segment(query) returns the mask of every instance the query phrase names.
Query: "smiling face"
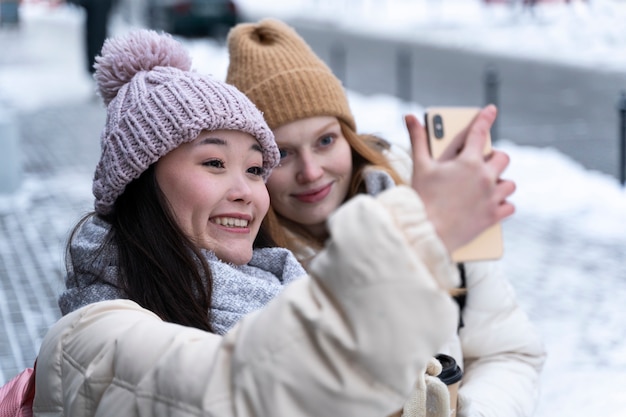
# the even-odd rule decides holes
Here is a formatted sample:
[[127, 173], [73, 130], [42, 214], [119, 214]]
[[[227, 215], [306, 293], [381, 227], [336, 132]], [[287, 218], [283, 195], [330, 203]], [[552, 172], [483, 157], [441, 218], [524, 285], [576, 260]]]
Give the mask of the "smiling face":
[[277, 213], [303, 226], [315, 236], [323, 236], [326, 232], [326, 220], [343, 202], [348, 192], [352, 173], [352, 158], [350, 145], [342, 134], [340, 124], [336, 118], [323, 116], [298, 120], [279, 127], [274, 132], [281, 154], [281, 161], [279, 166], [273, 170], [267, 184], [273, 207]]
[[261, 148], [255, 138], [249, 134], [237, 131], [221, 130], [203, 132], [193, 141], [181, 145], [160, 159], [155, 166], [156, 179], [169, 204], [178, 225], [189, 238], [199, 247], [213, 251], [223, 261], [240, 265], [249, 262], [252, 256], [252, 245], [269, 206], [269, 197], [263, 178], [263, 160]]

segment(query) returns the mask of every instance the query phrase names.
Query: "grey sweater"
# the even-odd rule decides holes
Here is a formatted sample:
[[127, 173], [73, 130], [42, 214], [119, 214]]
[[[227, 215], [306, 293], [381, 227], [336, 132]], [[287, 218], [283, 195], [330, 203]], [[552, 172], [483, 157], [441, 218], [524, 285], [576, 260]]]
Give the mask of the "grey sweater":
[[[252, 260], [246, 265], [235, 265], [222, 262], [211, 251], [203, 251], [213, 276], [213, 293], [211, 303], [212, 326], [217, 334], [224, 334], [244, 315], [263, 307], [283, 289], [285, 285], [306, 274], [303, 268], [290, 251], [282, 248], [264, 248], [254, 250]], [[90, 303], [106, 300], [128, 298], [118, 285], [117, 249], [112, 245], [97, 253], [110, 227], [107, 223], [93, 215], [79, 229], [70, 243], [70, 263], [66, 280], [66, 288], [59, 297], [59, 305], [64, 315]]]

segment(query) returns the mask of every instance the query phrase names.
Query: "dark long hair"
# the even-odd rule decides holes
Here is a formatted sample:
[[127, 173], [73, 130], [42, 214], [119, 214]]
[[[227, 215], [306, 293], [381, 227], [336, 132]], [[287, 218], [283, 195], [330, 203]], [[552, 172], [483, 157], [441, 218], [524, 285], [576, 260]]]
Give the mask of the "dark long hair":
[[[111, 259], [115, 259], [117, 272], [116, 283], [129, 299], [150, 310], [166, 321], [210, 331], [210, 303], [213, 278], [209, 266], [197, 247], [187, 238], [175, 221], [166, 199], [157, 183], [153, 164], [138, 178], [129, 183], [122, 194], [117, 199], [111, 213], [107, 215], [89, 214], [80, 221], [71, 233], [66, 252], [66, 267], [69, 275], [76, 271], [76, 265], [91, 265], [92, 284], [105, 280], [106, 270]], [[71, 244], [78, 230], [91, 216], [98, 216], [110, 225], [110, 229], [98, 247], [89, 255], [89, 259], [81, 259], [75, 264]]]
[[210, 320], [210, 306], [212, 283], [213, 278], [209, 266], [197, 248], [182, 231], [175, 221], [165, 197], [157, 183], [153, 164], [140, 177], [128, 184], [124, 192], [116, 200], [112, 213], [103, 218], [111, 224], [110, 237], [118, 250], [119, 283], [130, 299], [160, 316], [163, 320], [211, 331]]

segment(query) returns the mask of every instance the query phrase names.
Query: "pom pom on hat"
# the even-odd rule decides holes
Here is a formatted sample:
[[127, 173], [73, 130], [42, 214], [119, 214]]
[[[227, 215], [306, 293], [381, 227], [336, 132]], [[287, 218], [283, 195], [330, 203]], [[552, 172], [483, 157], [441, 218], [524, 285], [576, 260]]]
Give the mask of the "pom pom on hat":
[[241, 91], [208, 75], [204, 75], [190, 70], [191, 60], [183, 46], [169, 35], [142, 29], [106, 41], [101, 54], [97, 59], [95, 76], [100, 94], [107, 106], [107, 120], [101, 135], [101, 157], [96, 167], [93, 183], [96, 213], [103, 215], [111, 213], [117, 197], [123, 193], [128, 183], [139, 177], [147, 168], [169, 152], [184, 143], [194, 140], [202, 131], [231, 130], [246, 132], [256, 138], [262, 149], [265, 180], [280, 160], [280, 154], [272, 132], [258, 109]]
[[142, 30], [134, 33], [128, 37], [124, 37], [107, 39], [103, 45], [101, 55], [97, 57], [95, 66], [96, 70], [94, 77], [97, 83], [99, 93], [107, 106], [116, 95], [120, 88], [129, 82], [139, 71], [149, 71], [158, 66], [177, 68], [184, 71], [190, 71], [192, 62], [191, 58], [181, 43], [177, 41], [167, 34], [160, 34], [154, 31]]

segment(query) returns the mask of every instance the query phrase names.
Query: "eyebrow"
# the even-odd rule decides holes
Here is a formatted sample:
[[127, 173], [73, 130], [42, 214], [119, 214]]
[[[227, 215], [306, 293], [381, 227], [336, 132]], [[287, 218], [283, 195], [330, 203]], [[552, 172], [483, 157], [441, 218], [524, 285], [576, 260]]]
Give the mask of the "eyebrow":
[[219, 138], [213, 137], [206, 137], [196, 142], [196, 146], [205, 145], [219, 145], [226, 146], [227, 144], [225, 140]]
[[341, 128], [341, 125], [338, 120], [334, 119], [335, 120], [331, 121], [325, 125], [316, 130], [316, 134], [318, 135], [326, 132], [333, 129], [337, 126], [337, 127]]
[[[200, 140], [195, 144], [196, 146], [205, 145], [216, 145], [227, 146], [227, 142], [223, 139], [215, 137], [205, 137]], [[258, 142], [255, 142], [249, 149], [254, 150], [262, 153], [263, 152], [262, 148]]]

